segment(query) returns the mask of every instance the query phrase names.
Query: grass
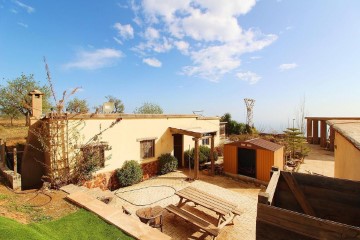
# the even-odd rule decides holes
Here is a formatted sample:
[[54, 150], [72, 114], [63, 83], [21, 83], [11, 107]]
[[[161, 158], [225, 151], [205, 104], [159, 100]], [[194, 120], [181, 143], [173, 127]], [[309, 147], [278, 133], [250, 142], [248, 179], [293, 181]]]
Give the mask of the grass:
[[55, 239], [53, 240], [72, 239], [114, 239], [129, 240], [134, 238], [127, 235], [115, 227], [108, 224], [95, 215], [82, 209], [55, 221], [44, 221], [40, 223], [33, 223], [26, 225], [17, 222], [8, 218], [0, 217], [0, 239], [5, 239], [10, 240], [15, 239], [40, 240]]

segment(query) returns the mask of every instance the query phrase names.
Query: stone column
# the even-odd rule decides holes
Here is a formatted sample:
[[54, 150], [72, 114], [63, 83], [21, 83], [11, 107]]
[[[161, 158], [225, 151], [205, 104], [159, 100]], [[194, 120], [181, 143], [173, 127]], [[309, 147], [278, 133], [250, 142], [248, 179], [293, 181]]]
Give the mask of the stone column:
[[211, 174], [213, 175], [215, 174], [215, 170], [214, 155], [214, 135], [211, 135], [211, 149], [210, 153], [211, 167]]
[[313, 144], [319, 144], [319, 139], [318, 126], [318, 122], [320, 121], [316, 120], [313, 120]]
[[312, 119], [307, 119], [307, 142], [310, 144], [312, 144], [312, 138], [313, 134], [312, 129]]
[[15, 147], [13, 150], [13, 158], [14, 162], [13, 167], [14, 165], [14, 172], [16, 176], [17, 172], [17, 150]]
[[322, 147], [326, 147], [327, 136], [326, 136], [327, 134], [327, 130], [326, 132], [327, 127], [326, 120], [321, 120], [320, 125], [320, 146]]
[[194, 159], [194, 178], [195, 180], [198, 179], [199, 167], [199, 138], [195, 138], [194, 140], [195, 142]]
[[5, 167], [6, 166], [5, 155], [5, 145], [3, 139], [0, 139], [0, 156], [2, 163], [2, 167]]

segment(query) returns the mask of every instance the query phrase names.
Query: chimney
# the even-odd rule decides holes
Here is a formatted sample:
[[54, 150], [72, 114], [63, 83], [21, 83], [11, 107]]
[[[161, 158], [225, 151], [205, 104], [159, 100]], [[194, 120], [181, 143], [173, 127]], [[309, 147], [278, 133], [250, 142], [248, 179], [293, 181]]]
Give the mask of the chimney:
[[34, 90], [27, 94], [31, 96], [32, 108], [32, 113], [31, 117], [33, 117], [37, 119], [41, 119], [40, 118], [42, 114], [42, 97], [44, 94], [38, 90]]

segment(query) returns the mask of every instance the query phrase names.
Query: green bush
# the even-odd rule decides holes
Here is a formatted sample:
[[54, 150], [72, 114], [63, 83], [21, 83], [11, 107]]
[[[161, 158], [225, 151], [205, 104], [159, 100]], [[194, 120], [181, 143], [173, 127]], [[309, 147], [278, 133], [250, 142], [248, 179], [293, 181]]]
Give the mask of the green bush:
[[139, 163], [138, 162], [134, 160], [129, 160], [131, 161], [127, 161], [123, 164], [122, 168], [116, 170], [116, 174], [118, 178], [120, 185], [123, 187], [132, 185], [141, 181], [143, 176], [143, 172], [141, 167]]
[[175, 171], [177, 169], [178, 165], [178, 161], [175, 157], [168, 153], [164, 154], [163, 154], [158, 157], [159, 163], [159, 170], [160, 174], [165, 174], [169, 172]]
[[[210, 159], [211, 150], [209, 147], [202, 145], [199, 148], [199, 164], [202, 164], [211, 160]], [[184, 157], [185, 163], [188, 167], [189, 157], [190, 159], [190, 163], [192, 168], [194, 165], [194, 148], [187, 150], [184, 152]], [[218, 154], [214, 148], [214, 154], [213, 152], [214, 160], [215, 162], [218, 158]]]

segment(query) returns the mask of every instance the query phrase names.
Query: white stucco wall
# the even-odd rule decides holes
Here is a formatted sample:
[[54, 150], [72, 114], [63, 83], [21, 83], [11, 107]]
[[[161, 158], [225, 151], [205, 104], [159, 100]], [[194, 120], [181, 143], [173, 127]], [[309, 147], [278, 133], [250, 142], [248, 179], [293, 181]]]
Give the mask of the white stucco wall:
[[[215, 139], [215, 146], [217, 146], [219, 142], [219, 119], [211, 118], [200, 119], [195, 116], [191, 117], [174, 117], [152, 118], [123, 118], [121, 121], [111, 128], [103, 133], [100, 138], [103, 141], [107, 142], [112, 149], [105, 153], [109, 159], [105, 162], [105, 167], [98, 172], [104, 172], [120, 168], [126, 160], [137, 160], [141, 163], [144, 163], [156, 160], [158, 156], [164, 153], [169, 153], [173, 154], [173, 136], [168, 127], [187, 129], [190, 128], [200, 128], [217, 132]], [[98, 119], [83, 119], [83, 123], [80, 132], [83, 144], [86, 142], [101, 130], [108, 128], [116, 119]], [[137, 140], [144, 138], [156, 138], [155, 143], [155, 157], [146, 159], [141, 159], [140, 154], [140, 142]], [[194, 142], [190, 136], [184, 136], [184, 150], [194, 147]], [[201, 146], [201, 139], [199, 142]]]

